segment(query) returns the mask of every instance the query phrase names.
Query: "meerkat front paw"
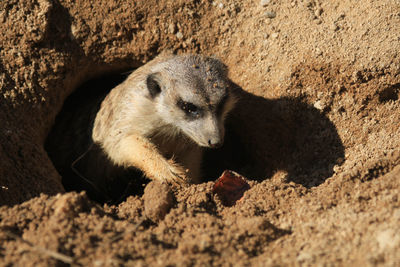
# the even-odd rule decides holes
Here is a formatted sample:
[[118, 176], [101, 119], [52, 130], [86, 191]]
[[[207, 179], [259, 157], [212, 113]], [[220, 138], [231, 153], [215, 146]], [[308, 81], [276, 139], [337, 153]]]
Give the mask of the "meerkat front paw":
[[188, 170], [186, 170], [180, 166], [175, 163], [174, 161], [170, 160], [168, 161], [169, 165], [169, 169], [170, 175], [168, 175], [164, 178], [169, 182], [170, 182], [174, 184], [183, 185], [189, 184], [190, 182], [188, 177], [187, 176]]
[[[171, 184], [178, 185], [185, 185], [190, 183], [190, 179], [188, 178], [187, 173], [184, 168], [171, 159], [172, 160], [161, 160], [161, 158], [159, 162], [154, 162], [153, 168], [142, 168], [145, 172], [146, 176], [153, 180], [157, 180], [163, 182], [167, 182]], [[147, 165], [143, 165], [147, 167]]]

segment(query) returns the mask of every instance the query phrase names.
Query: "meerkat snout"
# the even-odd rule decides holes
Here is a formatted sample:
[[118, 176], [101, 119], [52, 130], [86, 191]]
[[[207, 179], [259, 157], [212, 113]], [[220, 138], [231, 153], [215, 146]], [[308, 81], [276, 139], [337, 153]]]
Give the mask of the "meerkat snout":
[[198, 131], [194, 137], [196, 141], [197, 139], [197, 144], [204, 147], [213, 148], [218, 148], [222, 146], [224, 142], [225, 127], [224, 126], [224, 118], [217, 116], [214, 114], [210, 114], [209, 117], [199, 121], [199, 128], [202, 127], [203, 129]]
[[212, 141], [211, 138], [208, 142], [210, 148], [218, 148], [222, 146], [223, 142], [224, 141]]

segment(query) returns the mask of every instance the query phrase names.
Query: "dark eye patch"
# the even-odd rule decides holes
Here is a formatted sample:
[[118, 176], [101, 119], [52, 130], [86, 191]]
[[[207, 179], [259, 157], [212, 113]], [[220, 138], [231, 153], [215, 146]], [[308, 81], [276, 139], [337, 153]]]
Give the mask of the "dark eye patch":
[[191, 117], [196, 118], [200, 116], [201, 109], [197, 106], [192, 103], [184, 101], [181, 98], [177, 103], [178, 107], [186, 113], [186, 115], [190, 116]]

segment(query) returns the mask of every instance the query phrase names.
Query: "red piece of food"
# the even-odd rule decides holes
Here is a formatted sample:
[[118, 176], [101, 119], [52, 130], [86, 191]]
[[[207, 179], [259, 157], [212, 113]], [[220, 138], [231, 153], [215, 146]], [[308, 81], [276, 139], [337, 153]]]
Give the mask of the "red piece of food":
[[234, 172], [229, 170], [225, 170], [222, 174], [217, 180], [213, 187], [213, 193], [217, 194], [221, 200], [224, 205], [229, 206], [233, 206], [237, 200], [241, 199], [245, 191], [250, 188], [249, 184], [243, 179], [243, 177]]

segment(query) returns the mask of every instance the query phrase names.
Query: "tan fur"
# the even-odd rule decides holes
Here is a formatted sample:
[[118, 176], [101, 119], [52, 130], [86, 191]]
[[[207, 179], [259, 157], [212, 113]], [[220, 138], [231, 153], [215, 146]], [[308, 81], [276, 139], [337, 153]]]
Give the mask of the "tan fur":
[[[128, 167], [132, 166], [142, 170], [147, 177], [156, 180], [179, 184], [191, 182], [195, 183], [200, 182], [200, 170], [202, 154], [202, 148], [194, 140], [191, 132], [196, 133], [194, 129], [186, 129], [185, 125], [177, 127], [171, 122], [163, 118], [170, 113], [176, 112], [177, 106], [173, 104], [166, 106], [149, 96], [146, 80], [147, 76], [152, 73], [159, 73], [167, 87], [171, 87], [164, 97], [173, 99], [179, 96], [174, 89], [180, 81], [171, 76], [176, 67], [178, 72], [188, 61], [193, 61], [197, 64], [205, 64], [202, 57], [197, 56], [187, 59], [181, 56], [167, 55], [161, 55], [132, 73], [126, 80], [111, 91], [102, 103], [99, 111], [96, 116], [92, 136], [93, 140], [101, 146], [107, 155], [116, 165]], [[234, 97], [230, 96], [222, 113], [222, 120], [233, 107], [234, 103]], [[210, 72], [208, 79], [217, 79], [218, 85], [224, 86], [227, 81], [219, 81], [219, 76]], [[221, 128], [220, 133], [223, 137], [224, 130], [223, 126], [215, 126], [216, 122], [210, 119], [210, 129]], [[192, 97], [191, 87], [184, 93]], [[204, 82], [206, 86], [208, 81], [205, 77]], [[181, 131], [186, 130], [186, 135]]]

